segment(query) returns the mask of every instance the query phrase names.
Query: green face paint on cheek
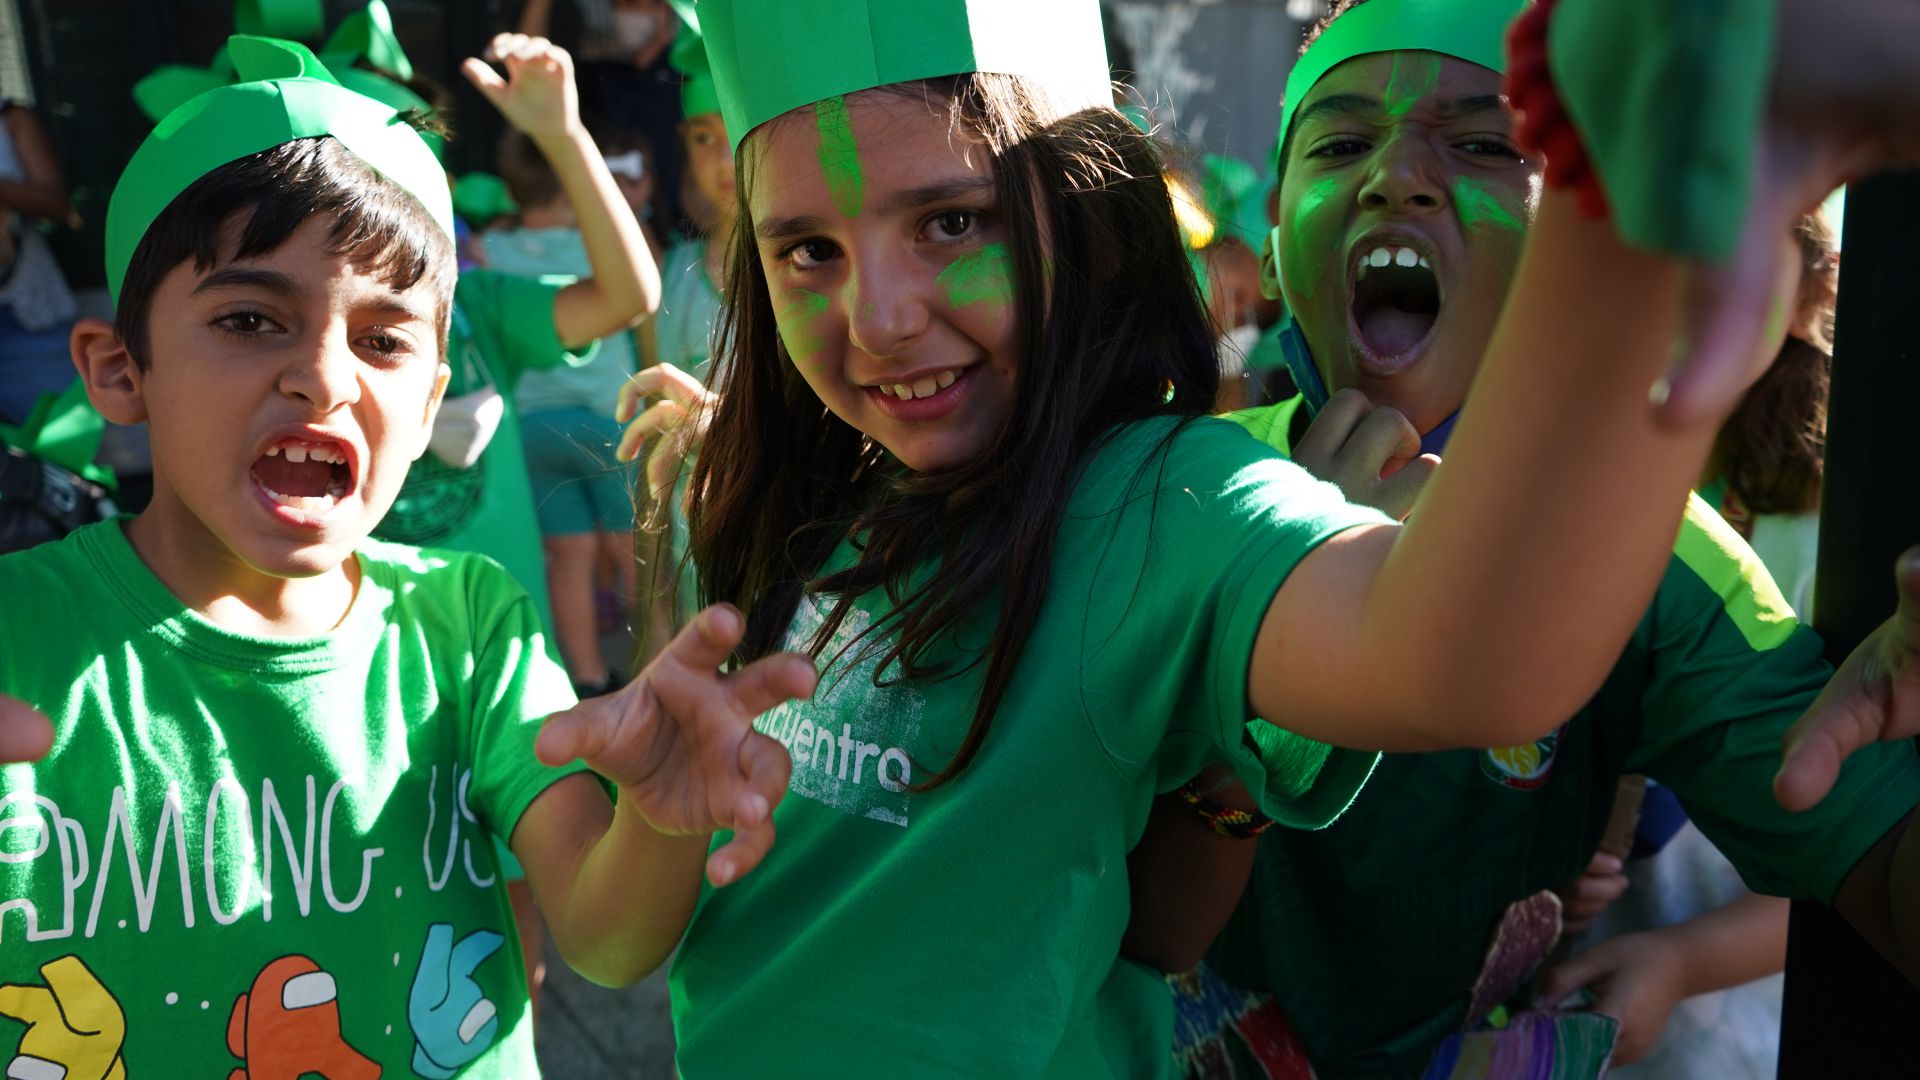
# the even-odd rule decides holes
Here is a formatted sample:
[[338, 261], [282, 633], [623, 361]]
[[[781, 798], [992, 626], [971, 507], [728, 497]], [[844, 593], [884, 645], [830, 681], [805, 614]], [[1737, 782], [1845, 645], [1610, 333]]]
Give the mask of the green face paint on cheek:
[[830, 301], [825, 295], [805, 289], [795, 289], [788, 300], [776, 310], [776, 323], [789, 354], [797, 365], [808, 365], [825, 346], [814, 324], [830, 308]]
[[937, 283], [945, 292], [951, 304], [957, 308], [983, 302], [1004, 306], [1012, 301], [1013, 292], [1011, 249], [1004, 243], [992, 243], [959, 257], [938, 275]]
[[1337, 256], [1340, 249], [1337, 238], [1329, 233], [1329, 228], [1337, 228], [1339, 223], [1331, 220], [1323, 226], [1319, 220], [1338, 195], [1339, 179], [1329, 177], [1310, 184], [1294, 205], [1280, 277], [1284, 283], [1305, 295], [1312, 294], [1322, 278], [1330, 256]]
[[858, 150], [843, 96], [833, 96], [814, 105], [820, 142], [818, 160], [830, 194], [837, 208], [847, 217], [858, 217], [862, 210], [864, 181]]
[[1437, 84], [1441, 69], [1440, 58], [1430, 55], [1405, 56], [1397, 51], [1393, 56], [1387, 89], [1383, 100], [1385, 111], [1395, 119], [1409, 114], [1420, 99], [1432, 93]]
[[1526, 229], [1525, 222], [1516, 212], [1510, 198], [1503, 196], [1498, 187], [1466, 177], [1458, 178], [1453, 187], [1453, 196], [1456, 212], [1463, 226], [1470, 230], [1490, 228], [1519, 233]]

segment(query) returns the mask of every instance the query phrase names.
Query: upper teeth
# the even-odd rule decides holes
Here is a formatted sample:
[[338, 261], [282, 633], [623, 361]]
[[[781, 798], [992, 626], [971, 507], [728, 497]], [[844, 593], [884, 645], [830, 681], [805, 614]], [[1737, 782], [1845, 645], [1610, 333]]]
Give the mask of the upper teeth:
[[294, 463], [303, 463], [310, 458], [318, 462], [333, 464], [345, 464], [346, 458], [341, 450], [330, 444], [305, 444], [277, 445], [269, 448], [266, 452], [266, 456], [280, 456], [283, 452], [288, 461]]
[[882, 393], [891, 395], [903, 400], [929, 397], [954, 383], [958, 377], [957, 370], [949, 369], [932, 376], [924, 377], [912, 383], [881, 384], [878, 388]]
[[1427, 258], [1410, 248], [1381, 246], [1373, 249], [1362, 256], [1359, 262], [1359, 276], [1363, 277], [1370, 268], [1386, 267], [1391, 264], [1406, 268], [1417, 266], [1431, 271], [1431, 263]]

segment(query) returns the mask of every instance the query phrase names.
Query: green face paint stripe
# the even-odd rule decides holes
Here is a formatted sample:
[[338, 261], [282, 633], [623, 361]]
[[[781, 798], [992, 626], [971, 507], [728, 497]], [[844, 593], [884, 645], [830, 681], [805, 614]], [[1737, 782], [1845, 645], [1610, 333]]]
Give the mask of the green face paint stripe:
[[1384, 102], [1385, 111], [1394, 118], [1405, 117], [1421, 98], [1431, 93], [1437, 85], [1441, 67], [1440, 58], [1430, 55], [1409, 59], [1409, 65], [1418, 64], [1422, 67], [1419, 73], [1403, 79], [1401, 64], [1404, 52], [1396, 51], [1392, 57], [1389, 79]]
[[1003, 306], [1011, 302], [1013, 295], [1012, 258], [1008, 244], [992, 243], [959, 257], [937, 276], [936, 281], [945, 291], [953, 307], [963, 307], [982, 302], [991, 302]]
[[1324, 273], [1328, 251], [1316, 241], [1311, 229], [1312, 220], [1337, 194], [1339, 183], [1338, 178], [1328, 177], [1313, 183], [1301, 195], [1294, 207], [1286, 252], [1280, 270], [1281, 281], [1297, 287], [1303, 294], [1312, 294]]
[[1453, 184], [1453, 194], [1456, 212], [1465, 228], [1470, 229], [1495, 228], [1522, 233], [1527, 226], [1498, 196], [1490, 186], [1462, 176]]
[[818, 160], [831, 196], [841, 213], [849, 217], [858, 217], [862, 209], [864, 181], [858, 150], [843, 96], [834, 96], [818, 102], [814, 107], [820, 141]]
[[828, 296], [805, 289], [794, 289], [790, 299], [776, 311], [776, 323], [789, 353], [796, 363], [808, 362], [823, 349], [824, 343], [812, 323], [829, 310], [830, 302]]

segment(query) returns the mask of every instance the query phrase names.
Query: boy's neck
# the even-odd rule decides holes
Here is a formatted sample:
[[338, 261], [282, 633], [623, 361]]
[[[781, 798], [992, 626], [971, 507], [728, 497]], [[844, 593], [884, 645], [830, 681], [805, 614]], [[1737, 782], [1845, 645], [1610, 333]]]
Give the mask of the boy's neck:
[[358, 559], [351, 556], [340, 566], [309, 578], [283, 578], [263, 573], [244, 562], [194, 518], [191, 527], [180, 527], [180, 518], [193, 518], [184, 507], [150, 506], [126, 525], [126, 535], [138, 558], [181, 603], [227, 631], [254, 637], [301, 638], [323, 635], [342, 623], [356, 596], [360, 575]]

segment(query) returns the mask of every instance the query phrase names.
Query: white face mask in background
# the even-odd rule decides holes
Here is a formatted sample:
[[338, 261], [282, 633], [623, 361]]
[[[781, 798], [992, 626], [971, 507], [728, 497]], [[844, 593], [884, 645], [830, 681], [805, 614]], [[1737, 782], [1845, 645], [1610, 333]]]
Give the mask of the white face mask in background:
[[617, 6], [612, 12], [614, 35], [623, 50], [637, 53], [648, 45], [660, 31], [660, 12], [653, 10], [639, 10]]

